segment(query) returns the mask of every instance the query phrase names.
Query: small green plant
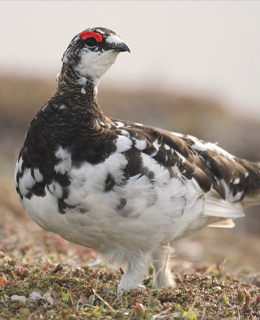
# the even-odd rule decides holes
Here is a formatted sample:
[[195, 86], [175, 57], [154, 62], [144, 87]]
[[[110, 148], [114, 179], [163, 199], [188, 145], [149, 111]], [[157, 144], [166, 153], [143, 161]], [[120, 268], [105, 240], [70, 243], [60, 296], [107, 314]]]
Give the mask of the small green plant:
[[188, 311], [184, 311], [182, 315], [183, 316], [185, 320], [197, 320], [198, 318], [198, 312], [193, 312], [192, 308], [189, 308]]
[[145, 319], [146, 314], [146, 310], [144, 306], [140, 303], [138, 303], [134, 306], [134, 310], [133, 310], [135, 317], [137, 317], [139, 319]]
[[237, 299], [239, 303], [243, 303], [243, 302], [245, 298], [245, 297], [244, 293], [240, 290], [238, 290], [238, 292]]
[[222, 276], [223, 268], [226, 261], [226, 259], [224, 260], [222, 266], [218, 261], [215, 266], [212, 266], [207, 269], [207, 272], [210, 273], [210, 274], [218, 279], [220, 279]]
[[227, 295], [225, 291], [224, 294], [223, 292], [220, 296], [220, 303], [224, 304], [225, 305], [229, 303], [229, 300]]
[[61, 294], [62, 298], [62, 301], [67, 302], [70, 300], [70, 297], [68, 293], [66, 293], [62, 292]]
[[251, 302], [251, 298], [249, 294], [248, 293], [245, 297], [245, 304], [248, 306], [250, 306]]

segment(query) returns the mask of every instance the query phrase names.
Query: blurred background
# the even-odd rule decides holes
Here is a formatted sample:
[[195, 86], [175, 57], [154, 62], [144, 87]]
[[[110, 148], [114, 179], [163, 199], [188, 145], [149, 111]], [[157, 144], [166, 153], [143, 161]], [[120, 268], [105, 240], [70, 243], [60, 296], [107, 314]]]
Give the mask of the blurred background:
[[[17, 200], [13, 179], [14, 166], [24, 139], [25, 133], [31, 120], [41, 106], [49, 99], [56, 89], [56, 76], [60, 71], [62, 55], [73, 36], [86, 28], [98, 26], [106, 27], [118, 32], [131, 49], [131, 54], [121, 54], [113, 67], [105, 76], [99, 87], [98, 99], [103, 110], [108, 116], [140, 122], [178, 132], [190, 134], [211, 142], [216, 142], [231, 153], [250, 160], [260, 160], [260, 2], [250, 1], [207, 2], [202, 1], [27, 1], [0, 1], [0, 163], [0, 237], [5, 238], [7, 229], [17, 235], [17, 228], [36, 230], [35, 234], [42, 232], [26, 215]], [[177, 254], [185, 258], [200, 261], [214, 253], [214, 259], [223, 260], [236, 252], [237, 262], [248, 263], [255, 266], [260, 265], [259, 237], [260, 233], [260, 206], [246, 211], [247, 215], [245, 219], [237, 220], [235, 229], [228, 230], [205, 229], [190, 239], [182, 241], [176, 245]]]

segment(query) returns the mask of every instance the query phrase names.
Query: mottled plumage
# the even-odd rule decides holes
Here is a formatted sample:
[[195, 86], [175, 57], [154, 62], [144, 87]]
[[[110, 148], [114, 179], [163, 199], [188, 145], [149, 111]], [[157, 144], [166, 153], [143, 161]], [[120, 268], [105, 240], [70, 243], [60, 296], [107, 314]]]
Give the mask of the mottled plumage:
[[169, 245], [175, 240], [186, 236], [207, 225], [228, 219], [243, 217], [243, 207], [260, 203], [260, 164], [236, 158], [214, 144], [204, 142], [194, 137], [175, 133], [126, 121], [111, 119], [105, 116], [97, 103], [96, 88], [102, 75], [114, 62], [119, 52], [130, 51], [115, 32], [102, 28], [93, 28], [86, 30], [73, 38], [63, 57], [63, 64], [56, 93], [41, 109], [32, 121], [17, 163], [15, 177], [18, 196], [24, 208], [42, 228], [56, 233], [72, 242], [93, 248], [101, 253], [104, 257], [117, 263], [126, 262], [127, 270], [119, 285], [118, 290], [134, 288], [140, 284], [150, 263], [155, 269], [155, 283], [159, 286], [167, 286], [175, 284], [168, 268]]

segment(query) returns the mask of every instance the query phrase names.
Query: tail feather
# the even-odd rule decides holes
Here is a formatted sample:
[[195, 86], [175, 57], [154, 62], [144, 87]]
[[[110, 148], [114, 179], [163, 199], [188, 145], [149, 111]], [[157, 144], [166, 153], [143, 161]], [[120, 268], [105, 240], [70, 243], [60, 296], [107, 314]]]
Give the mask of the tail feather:
[[206, 197], [205, 202], [204, 211], [204, 215], [219, 218], [219, 220], [226, 219], [233, 219], [237, 218], [244, 217], [243, 206], [239, 203], [233, 203], [215, 196], [215, 192], [213, 190], [210, 195]]
[[232, 192], [239, 190], [241, 191], [241, 198], [238, 200], [241, 201], [243, 207], [254, 206], [260, 204], [260, 162], [253, 162], [247, 161], [243, 159], [235, 159], [236, 166], [242, 166], [246, 170], [243, 177], [236, 180], [232, 181], [230, 188]]
[[[258, 205], [260, 202], [260, 162], [253, 162], [238, 158], [230, 154], [216, 144], [205, 142], [192, 136], [181, 136], [181, 137], [198, 155], [201, 162], [195, 162], [196, 165], [200, 170], [195, 171], [194, 176], [197, 181], [203, 186], [209, 187], [210, 183], [217, 194], [216, 197], [221, 198], [232, 203], [241, 202], [243, 207]], [[200, 181], [208, 177], [212, 180], [203, 181], [204, 185]], [[205, 175], [201, 175], [201, 171], [205, 173]]]
[[221, 220], [217, 222], [209, 224], [208, 227], [221, 228], [232, 228], [236, 225], [235, 224], [232, 219], [223, 219], [225, 220]]

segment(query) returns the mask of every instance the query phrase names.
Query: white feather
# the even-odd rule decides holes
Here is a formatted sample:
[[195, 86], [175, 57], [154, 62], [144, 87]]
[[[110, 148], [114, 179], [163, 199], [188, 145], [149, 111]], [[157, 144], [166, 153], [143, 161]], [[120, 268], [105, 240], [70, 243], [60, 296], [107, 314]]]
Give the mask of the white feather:
[[27, 195], [30, 189], [34, 186], [35, 182], [31, 174], [31, 170], [29, 169], [25, 169], [23, 175], [19, 180], [20, 191], [23, 196]]
[[135, 142], [135, 147], [140, 150], [144, 150], [146, 148], [147, 144], [145, 140], [141, 140], [134, 138], [133, 139]]
[[59, 147], [55, 154], [56, 158], [61, 160], [60, 161], [57, 165], [54, 166], [54, 171], [55, 169], [56, 173], [64, 174], [70, 171], [72, 163], [71, 156], [68, 150]]
[[43, 176], [40, 172], [39, 169], [34, 169], [33, 173], [34, 172], [35, 181], [39, 183], [43, 181]]
[[132, 143], [133, 144], [131, 139], [123, 135], [122, 137], [121, 135], [117, 138], [116, 142], [117, 150], [117, 152], [124, 152], [128, 150], [132, 147]]
[[74, 68], [75, 71], [82, 76], [85, 76], [90, 77], [94, 80], [94, 84], [97, 86], [100, 80], [100, 79], [109, 68], [114, 64], [119, 53], [111, 50], [105, 51], [101, 53], [100, 51], [90, 51], [86, 49], [87, 50], [82, 50], [80, 54], [80, 61]]

